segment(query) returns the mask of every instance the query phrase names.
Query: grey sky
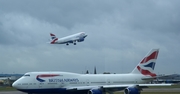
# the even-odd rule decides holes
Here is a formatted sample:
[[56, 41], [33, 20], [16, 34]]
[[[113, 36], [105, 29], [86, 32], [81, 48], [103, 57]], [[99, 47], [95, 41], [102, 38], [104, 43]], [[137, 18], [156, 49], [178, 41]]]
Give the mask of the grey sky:
[[[97, 72], [100, 73], [107, 71], [114, 73], [124, 73], [131, 72], [134, 68], [151, 48], [159, 48], [160, 51], [155, 70], [156, 73], [165, 73], [169, 74], [174, 73], [179, 73], [180, 59], [180, 54], [179, 50], [180, 46], [180, 11], [179, 0], [126, 0], [59, 0], [0, 0], [0, 65], [1, 63], [0, 72], [3, 73], [23, 73], [31, 71], [65, 71], [81, 73], [86, 71], [87, 69], [92, 72], [95, 65], [97, 68]], [[63, 37], [78, 32], [86, 32], [88, 35], [84, 42], [76, 44], [76, 46], [72, 45], [67, 46], [65, 45], [53, 45], [47, 44], [50, 38], [49, 33], [55, 33], [57, 37]]]

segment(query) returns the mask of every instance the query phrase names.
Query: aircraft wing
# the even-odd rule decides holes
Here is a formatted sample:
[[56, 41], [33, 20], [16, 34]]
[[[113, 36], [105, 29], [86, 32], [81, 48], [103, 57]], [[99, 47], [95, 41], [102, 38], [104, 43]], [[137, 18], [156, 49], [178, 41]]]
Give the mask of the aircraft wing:
[[65, 89], [70, 90], [89, 90], [93, 88], [100, 88], [102, 86], [78, 86], [74, 87], [68, 87]]
[[145, 88], [153, 86], [158, 86], [156, 87], [161, 86], [171, 86], [173, 84], [136, 84], [138, 85], [134, 84], [129, 84], [125, 85], [106, 85], [102, 87], [105, 88], [123, 88], [124, 86], [124, 88], [128, 87], [137, 86], [141, 88]]
[[75, 42], [80, 38], [73, 38], [71, 39], [70, 39], [64, 42], [65, 43], [71, 43]]
[[97, 89], [98, 88], [109, 89], [118, 90], [122, 90], [128, 87], [137, 87], [141, 89], [143, 88], [147, 88], [153, 86], [158, 86], [156, 87], [161, 86], [170, 86], [173, 84], [126, 84], [122, 85], [104, 85], [100, 86], [102, 85], [96, 86], [84, 86], [70, 87], [65, 88], [68, 90], [88, 90], [96, 88]]

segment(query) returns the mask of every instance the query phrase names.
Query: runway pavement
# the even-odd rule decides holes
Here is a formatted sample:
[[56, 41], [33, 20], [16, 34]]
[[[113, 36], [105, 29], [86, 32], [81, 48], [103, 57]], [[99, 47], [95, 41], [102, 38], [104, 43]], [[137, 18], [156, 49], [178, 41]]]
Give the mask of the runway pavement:
[[148, 89], [143, 89], [143, 92], [180, 92], [180, 88], [146, 88]]
[[[142, 93], [143, 92], [180, 92], [180, 88], [152, 88], [154, 89], [150, 88], [146, 88], [148, 89], [143, 89]], [[28, 93], [24, 93], [19, 91], [1, 91], [0, 94], [26, 94]], [[119, 91], [122, 92], [124, 91]]]
[[24, 93], [19, 91], [1, 91], [0, 94], [26, 94], [28, 93]]

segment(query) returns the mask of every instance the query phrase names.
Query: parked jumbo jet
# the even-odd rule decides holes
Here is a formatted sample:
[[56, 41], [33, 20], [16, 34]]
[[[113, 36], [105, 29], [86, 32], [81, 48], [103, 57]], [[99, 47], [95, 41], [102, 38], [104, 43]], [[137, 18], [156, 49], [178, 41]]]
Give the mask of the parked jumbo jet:
[[51, 38], [51, 42], [49, 43], [54, 44], [64, 44], [69, 45], [69, 43], [74, 43], [72, 44], [76, 45], [76, 42], [80, 42], [84, 41], [85, 37], [87, 37], [87, 35], [83, 32], [79, 32], [81, 33], [78, 33], [71, 35], [61, 38], [56, 38], [55, 34], [50, 33]]
[[107, 92], [111, 94], [113, 94], [113, 92], [118, 91], [124, 90], [124, 94], [139, 94], [143, 87], [144, 88], [151, 86], [169, 86], [172, 84], [145, 84], [158, 77], [153, 73], [155, 66], [159, 50], [157, 49], [152, 49], [142, 60], [135, 68], [131, 73], [125, 74], [81, 74], [66, 72], [29, 72], [13, 83], [13, 87], [21, 91], [26, 92], [29, 94], [43, 93], [44, 94], [49, 93], [68, 94], [66, 93], [73, 94], [105, 94], [105, 92]]

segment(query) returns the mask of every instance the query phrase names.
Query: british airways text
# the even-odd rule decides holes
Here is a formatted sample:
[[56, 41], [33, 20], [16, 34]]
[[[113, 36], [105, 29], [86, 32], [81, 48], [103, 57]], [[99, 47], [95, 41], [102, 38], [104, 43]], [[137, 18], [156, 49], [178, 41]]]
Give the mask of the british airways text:
[[49, 79], [49, 82], [79, 82], [79, 79], [75, 79], [77, 78], [73, 79]]

